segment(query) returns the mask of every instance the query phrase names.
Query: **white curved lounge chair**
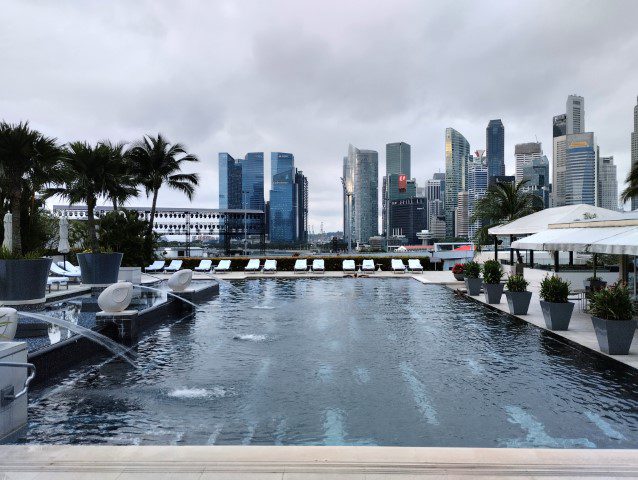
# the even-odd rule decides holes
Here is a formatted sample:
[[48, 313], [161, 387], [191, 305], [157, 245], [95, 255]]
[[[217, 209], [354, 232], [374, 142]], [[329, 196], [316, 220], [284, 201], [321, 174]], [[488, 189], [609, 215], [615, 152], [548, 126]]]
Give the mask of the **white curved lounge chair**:
[[250, 259], [248, 263], [245, 268], [246, 273], [255, 273], [259, 271], [260, 267], [260, 260], [258, 259]]
[[392, 259], [391, 264], [391, 268], [394, 274], [395, 273], [405, 273], [406, 269], [406, 267], [402, 260], [398, 259]]
[[209, 272], [212, 268], [212, 260], [207, 259], [205, 260], [201, 260], [199, 265], [194, 268], [194, 271], [198, 272], [202, 272], [204, 273]]
[[50, 272], [54, 274], [55, 275], [63, 277], [68, 277], [67, 280], [70, 278], [80, 278], [81, 276], [80, 272], [70, 272], [64, 269], [63, 269], [55, 263], [52, 262], [50, 268]]
[[294, 266], [294, 273], [307, 273], [308, 270], [307, 259], [297, 259]]
[[214, 269], [215, 274], [216, 273], [225, 273], [230, 271], [231, 265], [231, 261], [229, 260], [220, 260], [218, 264]]
[[144, 268], [145, 272], [160, 272], [164, 270], [165, 266], [165, 261], [160, 260], [156, 260], [158, 261], [155, 261], [150, 265]]
[[57, 262], [57, 265], [68, 272], [81, 273], [79, 266], [75, 266], [71, 263], [69, 261], [65, 261], [63, 262]]
[[263, 267], [263, 273], [275, 273], [277, 270], [277, 264], [276, 260], [266, 260]]
[[342, 269], [344, 273], [354, 273], [356, 270], [356, 268], [354, 260], [348, 259], [350, 260], [343, 260], [342, 265]]
[[163, 271], [172, 273], [177, 271], [181, 269], [183, 262], [182, 260], [172, 260], [170, 264]]
[[409, 259], [408, 262], [408, 268], [410, 272], [414, 273], [416, 272], [423, 273], [423, 267], [419, 259]]
[[325, 273], [325, 266], [324, 259], [314, 259], [312, 265], [312, 272], [315, 273]]
[[375, 269], [375, 267], [374, 263], [372, 259], [364, 259], [362, 263], [362, 267], [361, 268], [362, 272], [370, 273], [374, 273]]

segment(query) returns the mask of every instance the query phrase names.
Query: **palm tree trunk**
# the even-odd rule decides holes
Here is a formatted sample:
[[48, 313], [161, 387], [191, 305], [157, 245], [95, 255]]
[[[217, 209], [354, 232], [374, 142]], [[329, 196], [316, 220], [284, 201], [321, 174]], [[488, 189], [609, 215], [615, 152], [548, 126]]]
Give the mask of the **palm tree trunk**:
[[12, 228], [12, 245], [13, 253], [22, 254], [21, 223], [21, 199], [22, 195], [21, 186], [19, 186], [13, 190], [11, 197]]
[[152, 234], [156, 209], [158, 194], [159, 189], [157, 187], [153, 192], [153, 197], [151, 209], [148, 229], [147, 233], [147, 237], [150, 241]]
[[91, 246], [92, 253], [98, 253], [99, 249], [97, 238], [95, 221], [94, 212], [95, 203], [95, 199], [90, 199], [87, 202], [87, 224], [89, 232], [90, 248]]
[[114, 211], [118, 211], [118, 203], [116, 198], [113, 198], [112, 201], [113, 205], [113, 209]]

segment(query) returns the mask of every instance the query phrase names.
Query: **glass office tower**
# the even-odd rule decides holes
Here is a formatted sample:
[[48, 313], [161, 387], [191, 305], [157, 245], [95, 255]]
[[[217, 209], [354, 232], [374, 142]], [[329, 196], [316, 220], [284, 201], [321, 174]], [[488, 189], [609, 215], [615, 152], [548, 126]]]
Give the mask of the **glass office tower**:
[[486, 154], [487, 158], [488, 174], [490, 177], [501, 176], [505, 175], [504, 152], [504, 126], [501, 119], [490, 120], [490, 121], [486, 130]]
[[272, 184], [270, 192], [270, 202], [269, 229], [270, 241], [273, 243], [294, 243], [296, 240], [296, 232], [297, 224], [295, 195], [296, 197], [294, 163], [294, 155], [289, 153], [277, 152], [271, 152], [271, 164]]
[[590, 132], [578, 134], [567, 135], [565, 183], [565, 205], [587, 204], [596, 206], [596, 152], [594, 134]]
[[263, 152], [246, 153], [245, 159], [241, 161], [242, 173], [242, 203], [246, 209], [264, 210], [265, 206], [264, 195], [264, 156]]
[[219, 209], [242, 209], [242, 168], [240, 162], [236, 160], [228, 153], [223, 152], [218, 154], [219, 172]]
[[455, 213], [458, 203], [458, 192], [466, 190], [467, 171], [467, 167], [470, 155], [470, 147], [469, 143], [462, 134], [452, 128], [447, 128], [445, 139], [446, 170], [445, 175], [445, 207], [446, 229], [446, 236], [450, 238], [454, 237], [455, 229]]

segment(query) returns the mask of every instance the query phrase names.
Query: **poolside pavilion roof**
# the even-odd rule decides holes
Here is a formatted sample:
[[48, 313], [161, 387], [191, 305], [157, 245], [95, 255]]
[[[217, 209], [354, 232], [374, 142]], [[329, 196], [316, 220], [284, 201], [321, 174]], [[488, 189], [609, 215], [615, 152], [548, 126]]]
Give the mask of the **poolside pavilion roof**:
[[638, 215], [633, 213], [625, 216], [619, 215], [616, 220], [606, 220], [588, 221], [581, 223], [567, 223], [550, 225], [548, 229], [516, 241], [512, 243], [512, 248], [517, 249], [556, 251], [579, 251], [593, 253], [611, 254], [638, 255]]
[[620, 212], [585, 204], [579, 204], [577, 205], [564, 206], [545, 209], [518, 219], [506, 224], [490, 228], [487, 232], [492, 235], [503, 236], [517, 236], [534, 234], [549, 229], [549, 225], [560, 223], [573, 223], [591, 221], [591, 219], [615, 219], [622, 215]]

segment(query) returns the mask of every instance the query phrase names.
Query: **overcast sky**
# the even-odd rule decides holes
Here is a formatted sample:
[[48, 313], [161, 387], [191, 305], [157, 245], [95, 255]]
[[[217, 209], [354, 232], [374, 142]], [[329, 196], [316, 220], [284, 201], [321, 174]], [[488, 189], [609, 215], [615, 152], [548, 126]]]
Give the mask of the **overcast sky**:
[[[379, 151], [379, 172], [385, 171], [385, 143], [405, 140], [412, 145], [412, 172], [419, 184], [444, 167], [444, 129], [451, 126], [465, 135], [474, 150], [485, 147], [485, 129], [490, 118], [502, 118], [506, 133], [506, 169], [513, 174], [514, 144], [538, 139], [551, 160], [551, 116], [565, 112], [566, 95], [573, 93], [585, 96], [586, 129], [595, 132], [602, 154], [615, 156], [621, 185], [629, 167], [633, 108], [638, 94], [638, 1], [410, 1], [290, 0], [268, 1], [54, 1], [0, 0], [3, 23], [0, 29], [0, 117], [9, 121], [30, 120], [33, 126], [63, 142], [75, 140], [135, 140], [147, 133], [163, 132], [170, 140], [182, 142], [200, 158], [201, 185], [192, 204], [212, 209], [218, 206], [217, 152], [226, 151], [239, 158], [250, 151], [282, 151], [294, 153], [296, 166], [308, 176], [310, 188], [310, 224], [318, 233], [321, 221], [327, 231], [341, 227], [341, 163], [349, 144]], [[161, 190], [160, 206], [183, 206], [188, 203], [179, 193]], [[131, 205], [147, 205], [143, 197]]]

